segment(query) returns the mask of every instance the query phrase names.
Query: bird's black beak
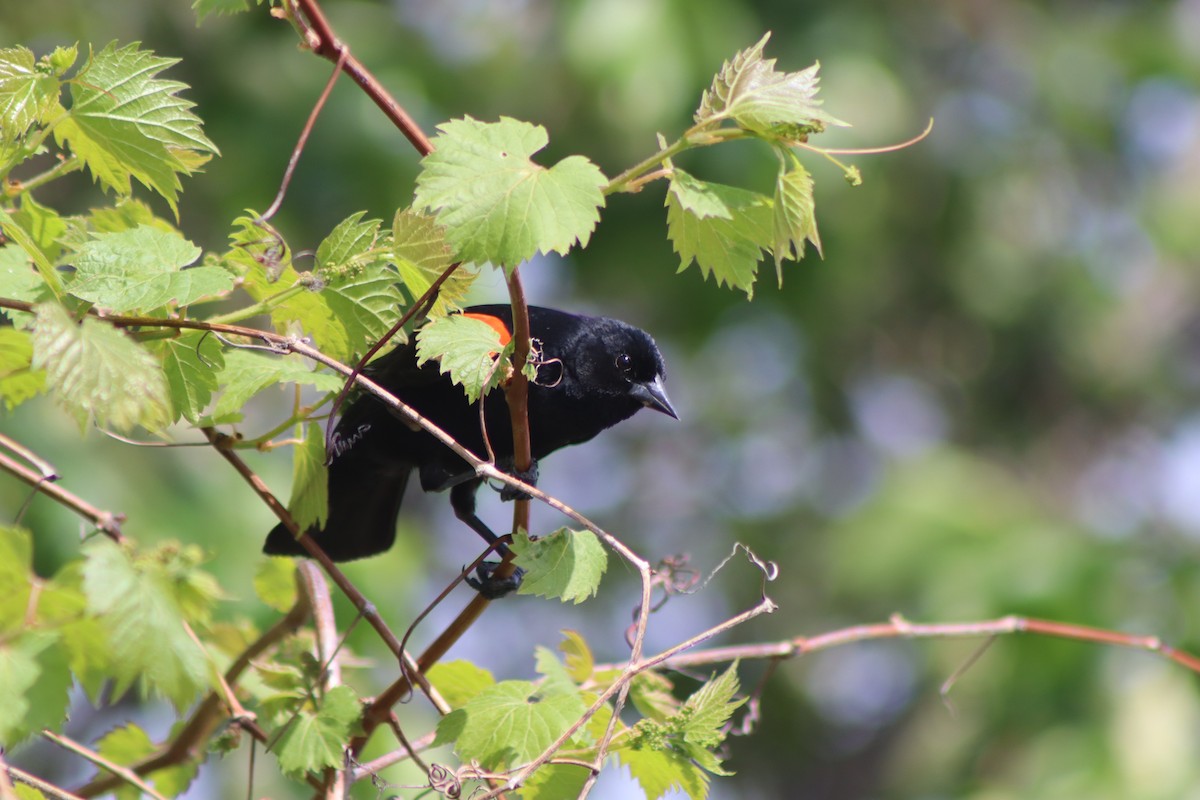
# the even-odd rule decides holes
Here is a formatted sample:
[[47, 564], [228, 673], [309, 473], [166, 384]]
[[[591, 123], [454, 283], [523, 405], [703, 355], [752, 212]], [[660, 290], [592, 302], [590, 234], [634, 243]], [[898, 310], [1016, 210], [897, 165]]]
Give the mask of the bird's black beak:
[[633, 384], [630, 390], [630, 394], [649, 408], [663, 413], [678, 420], [678, 415], [669, 400], [662, 382], [662, 376], [658, 375], [650, 382]]

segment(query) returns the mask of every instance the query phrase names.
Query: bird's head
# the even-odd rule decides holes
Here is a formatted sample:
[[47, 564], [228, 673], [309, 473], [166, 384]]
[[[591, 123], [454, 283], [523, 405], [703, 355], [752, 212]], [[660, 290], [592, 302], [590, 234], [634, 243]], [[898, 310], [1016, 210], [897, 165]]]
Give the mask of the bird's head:
[[664, 386], [665, 366], [662, 356], [652, 337], [644, 331], [618, 320], [607, 318], [584, 318], [584, 324], [578, 334], [575, 346], [568, 348], [570, 359], [564, 358], [565, 374], [572, 376], [578, 390], [590, 394], [629, 398], [648, 408], [661, 412], [677, 419], [678, 415], [671, 404]]

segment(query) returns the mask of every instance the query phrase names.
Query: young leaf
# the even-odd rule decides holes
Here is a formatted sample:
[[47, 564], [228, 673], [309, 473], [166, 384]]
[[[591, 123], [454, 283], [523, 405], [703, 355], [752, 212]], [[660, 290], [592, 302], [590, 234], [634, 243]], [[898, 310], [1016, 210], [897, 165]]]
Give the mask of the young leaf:
[[[409, 208], [398, 210], [393, 221], [392, 233], [394, 262], [405, 287], [414, 301], [422, 296], [434, 282], [454, 261], [453, 251], [446, 239], [446, 230], [431, 217]], [[431, 317], [443, 316], [461, 305], [463, 298], [478, 274], [461, 265], [439, 288], [437, 299], [429, 312]]]
[[292, 494], [287, 507], [302, 531], [313, 525], [322, 526], [327, 518], [328, 504], [327, 470], [325, 466], [325, 439], [322, 427], [316, 423], [310, 423], [305, 428], [305, 436], [302, 443], [294, 447]]
[[676, 168], [667, 195], [668, 217], [668, 234], [675, 250], [681, 257], [680, 272], [695, 261], [705, 277], [714, 276], [718, 283], [742, 290], [752, 297], [758, 262], [763, 251], [769, 249], [772, 238], [772, 201], [761, 194], [724, 185], [700, 181]]
[[46, 369], [47, 383], [62, 406], [76, 418], [82, 429], [93, 419], [101, 426], [127, 430], [139, 424], [153, 430], [165, 426], [170, 418], [166, 381], [159, 363], [138, 343], [109, 325], [88, 316], [77, 326], [62, 307], [52, 302], [36, 306], [36, 320], [33, 331], [33, 367]]
[[191, 112], [192, 104], [177, 95], [186, 85], [155, 77], [179, 60], [158, 57], [134, 44], [119, 48], [114, 43], [94, 54], [71, 82], [72, 105], [69, 114], [54, 127], [55, 140], [81, 158], [96, 179], [122, 197], [131, 193], [133, 177], [165, 198], [175, 212], [180, 174], [189, 175], [218, 150], [202, 131], [200, 119]]
[[219, 295], [233, 288], [233, 276], [222, 268], [207, 266], [182, 269], [200, 256], [200, 249], [177, 234], [145, 225], [132, 230], [99, 234], [83, 245], [73, 260], [77, 275], [66, 287], [71, 294], [118, 313], [157, 308], [173, 301], [181, 307], [200, 299]]
[[481, 691], [460, 710], [443, 719], [443, 724], [456, 715], [462, 727], [455, 743], [455, 752], [464, 760], [477, 760], [487, 768], [500, 768], [527, 761], [537, 756], [587, 709], [578, 692], [556, 690], [549, 687], [538, 687], [527, 681], [510, 680], [502, 682]]
[[219, 417], [239, 411], [251, 397], [268, 386], [278, 383], [297, 383], [311, 385], [321, 391], [332, 392], [340, 390], [344, 382], [341, 377], [332, 373], [310, 371], [304, 362], [297, 358], [275, 357], [254, 351], [234, 349], [226, 353], [224, 368], [217, 378], [224, 387], [224, 392], [218, 400], [212, 416]]
[[705, 91], [695, 117], [696, 123], [714, 127], [726, 119], [733, 119], [741, 128], [762, 133], [770, 132], [796, 139], [824, 130], [827, 125], [842, 126], [848, 125], [821, 109], [821, 101], [817, 99], [819, 62], [800, 72], [784, 73], [775, 70], [775, 59], [763, 59], [763, 50], [770, 37], [769, 31], [755, 45], [740, 52], [731, 60], [726, 62], [716, 76], [710, 89]]
[[208, 15], [230, 15], [250, 10], [249, 0], [194, 0], [192, 7], [197, 17], [197, 24], [202, 23]]
[[69, 698], [68, 691], [71, 685], [71, 675], [55, 631], [28, 631], [17, 636], [0, 639], [0, 714], [0, 741], [11, 747], [31, 733], [46, 727], [58, 727], [65, 721]]
[[466, 660], [457, 660], [448, 662], [439, 662], [432, 666], [427, 674], [428, 679], [452, 708], [460, 708], [485, 689], [495, 685], [495, 679], [489, 671]]
[[722, 729], [734, 711], [745, 702], [745, 698], [735, 698], [739, 688], [735, 662], [724, 672], [710, 679], [688, 698], [681, 710], [681, 717], [684, 721], [682, 731], [685, 742], [707, 749], [712, 749], [724, 741], [725, 735]]
[[511, 546], [516, 555], [516, 563], [527, 571], [517, 592], [580, 603], [597, 593], [601, 578], [607, 566], [607, 553], [595, 534], [589, 531], [576, 531], [563, 528], [536, 540], [531, 540], [526, 532], [520, 531]]
[[678, 713], [681, 703], [672, 693], [673, 683], [665, 676], [655, 671], [646, 671], [636, 675], [630, 685], [630, 698], [637, 710], [646, 718], [658, 723], [664, 723]]
[[278, 756], [280, 766], [286, 774], [297, 776], [312, 771], [343, 766], [343, 749], [361, 715], [361, 708], [358, 698], [349, 686], [342, 685], [331, 688], [324, 696], [317, 711], [301, 710], [281, 734], [274, 749]]
[[581, 766], [572, 764], [547, 764], [535, 771], [520, 788], [516, 795], [524, 800], [560, 800], [564, 798], [578, 797], [589, 775], [589, 770]]
[[44, 371], [32, 369], [33, 344], [29, 332], [3, 326], [0, 330], [0, 400], [10, 410], [45, 390], [46, 375]]
[[[22, 248], [10, 244], [0, 247], [0, 296], [30, 302], [36, 302], [42, 299], [46, 287], [29, 257]], [[12, 316], [14, 312], [3, 308], [2, 313]]]
[[61, 69], [49, 67], [48, 57], [43, 57], [40, 64], [35, 62], [34, 54], [25, 47], [14, 47], [0, 50], [0, 145], [11, 145], [25, 135], [30, 127], [45, 120], [57, 105], [60, 90], [59, 77], [74, 61], [73, 55], [67, 62], [65, 55], [69, 50], [57, 55], [62, 62]]
[[437, 359], [442, 373], [448, 374], [454, 383], [461, 385], [472, 403], [506, 378], [507, 358], [512, 344], [502, 342], [498, 331], [483, 321], [467, 315], [453, 315], [431, 321], [417, 335], [418, 365]]
[[162, 359], [164, 373], [168, 384], [171, 409], [171, 420], [176, 421], [181, 417], [193, 423], [197, 422], [218, 387], [218, 375], [224, 367], [224, 356], [218, 340], [201, 332], [190, 332], [176, 338], [160, 340], [155, 347]]
[[702, 800], [707, 796], [709, 779], [705, 772], [692, 763], [687, 757], [668, 749], [622, 747], [616, 750], [617, 759], [629, 768], [630, 774], [641, 786], [647, 800], [657, 800], [673, 790], [683, 790], [691, 800]]
[[582, 684], [592, 676], [595, 666], [594, 657], [586, 641], [581, 634], [573, 630], [563, 630], [564, 640], [560, 642], [559, 649], [564, 655], [566, 665], [571, 679], [578, 684]]
[[40, 250], [51, 260], [57, 260], [61, 253], [63, 240], [68, 229], [67, 222], [55, 209], [42, 205], [27, 193], [21, 196], [20, 208], [12, 214], [13, 221], [29, 234]]
[[601, 189], [607, 180], [598, 167], [582, 156], [569, 156], [547, 170], [530, 159], [549, 142], [545, 128], [502, 116], [497, 123], [485, 123], [468, 117], [439, 125], [435, 151], [423, 158], [423, 169], [418, 177], [415, 205], [435, 211], [460, 259], [477, 263], [492, 262], [511, 269], [540, 251], [566, 253], [576, 242], [585, 247], [605, 202]]
[[184, 708], [194, 700], [196, 693], [207, 685], [208, 667], [206, 655], [184, 629], [184, 618], [174, 589], [176, 578], [166, 573], [159, 560], [152, 554], [133, 560], [125, 550], [107, 539], [99, 538], [84, 546], [86, 562], [83, 568], [84, 585], [90, 611], [99, 617], [107, 638], [119, 695], [136, 681], [144, 692], [154, 690], [163, 694], [179, 708]]
[[776, 181], [773, 218], [774, 240], [773, 249], [778, 281], [782, 287], [782, 263], [784, 259], [800, 260], [804, 256], [805, 240], [811, 241], [819, 255], [823, 255], [815, 217], [815, 203], [813, 195], [813, 179], [806, 169], [789, 153], [792, 164], [791, 170], [781, 169]]
[[253, 580], [256, 595], [267, 605], [281, 613], [289, 611], [296, 601], [297, 591], [295, 580], [295, 563], [292, 559], [276, 558], [267, 558], [260, 562]]

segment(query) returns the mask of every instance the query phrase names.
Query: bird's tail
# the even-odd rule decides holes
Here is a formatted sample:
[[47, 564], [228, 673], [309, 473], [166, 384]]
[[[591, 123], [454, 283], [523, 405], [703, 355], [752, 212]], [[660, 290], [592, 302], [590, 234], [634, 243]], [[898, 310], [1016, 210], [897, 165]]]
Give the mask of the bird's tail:
[[[389, 471], [372, 468], [368, 459], [343, 457], [335, 460], [329, 471], [329, 514], [323, 528], [312, 527], [307, 531], [334, 561], [347, 561], [371, 556], [388, 550], [394, 542], [397, 516], [411, 469]], [[263, 550], [268, 555], [302, 556], [309, 554], [283, 525], [279, 523], [268, 535]]]

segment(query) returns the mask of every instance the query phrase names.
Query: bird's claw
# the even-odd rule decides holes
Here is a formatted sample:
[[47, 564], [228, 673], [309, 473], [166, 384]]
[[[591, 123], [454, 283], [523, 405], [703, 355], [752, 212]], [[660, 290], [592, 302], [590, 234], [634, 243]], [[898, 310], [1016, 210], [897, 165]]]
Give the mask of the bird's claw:
[[475, 570], [476, 576], [468, 575], [465, 579], [468, 585], [478, 591], [480, 595], [489, 600], [495, 600], [503, 597], [515, 591], [521, 584], [525, 571], [518, 567], [510, 575], [499, 577], [494, 574], [502, 562], [481, 562]]
[[[504, 470], [509, 474], [527, 484], [533, 486], [537, 484], [539, 474], [537, 461], [533, 460], [529, 469], [524, 471], [512, 469]], [[500, 497], [502, 501], [521, 500], [527, 500], [531, 498], [528, 494], [505, 484], [500, 490]]]

